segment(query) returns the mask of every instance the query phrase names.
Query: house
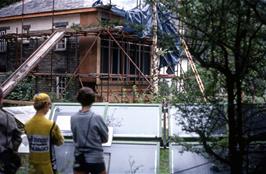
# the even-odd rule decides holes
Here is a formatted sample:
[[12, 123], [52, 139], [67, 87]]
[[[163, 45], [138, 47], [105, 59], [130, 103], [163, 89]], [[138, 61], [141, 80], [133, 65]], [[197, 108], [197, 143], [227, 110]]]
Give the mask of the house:
[[112, 6], [106, 5], [94, 6], [93, 2], [89, 0], [24, 0], [0, 9], [0, 66], [1, 82], [3, 82], [10, 73], [15, 71], [54, 31], [61, 30], [65, 30], [64, 38], [53, 48], [27, 76], [34, 77], [35, 85], [35, 92], [42, 91], [51, 92], [55, 94], [57, 98], [67, 93], [74, 96], [76, 90], [82, 86], [88, 86], [94, 89], [98, 95], [98, 101], [115, 102], [130, 102], [134, 100], [134, 92], [142, 93], [146, 91], [150, 85], [151, 59], [151, 39], [146, 37], [142, 38], [126, 32], [115, 26], [111, 28], [102, 27], [103, 23], [115, 21], [121, 23], [124, 19], [110, 10]]

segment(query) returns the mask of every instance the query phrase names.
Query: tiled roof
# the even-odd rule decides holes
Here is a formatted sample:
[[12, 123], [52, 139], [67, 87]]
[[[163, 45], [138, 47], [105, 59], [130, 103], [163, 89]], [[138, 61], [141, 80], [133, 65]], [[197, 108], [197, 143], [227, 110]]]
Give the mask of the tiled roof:
[[[24, 0], [24, 13], [22, 14], [28, 14], [40, 12], [48, 12], [53, 10], [53, 0]], [[92, 4], [96, 1], [94, 0], [54, 0], [54, 10], [61, 10], [76, 9], [92, 7]], [[20, 2], [18, 2], [4, 8], [0, 9], [0, 17], [4, 17], [21, 15], [22, 13], [22, 1]]]

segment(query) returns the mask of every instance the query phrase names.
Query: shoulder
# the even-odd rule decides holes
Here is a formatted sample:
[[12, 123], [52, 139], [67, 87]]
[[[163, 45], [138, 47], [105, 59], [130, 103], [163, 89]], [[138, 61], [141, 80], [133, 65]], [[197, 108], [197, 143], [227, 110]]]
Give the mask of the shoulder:
[[54, 122], [54, 121], [49, 119], [45, 117], [43, 117], [43, 121], [44, 121], [49, 124], [53, 124]]
[[75, 112], [77, 113], [72, 114], [70, 118], [71, 120], [75, 120], [76, 119], [80, 116], [79, 112]]
[[100, 115], [93, 112], [92, 111], [92, 116], [94, 120], [99, 121], [103, 121], [103, 117]]
[[49, 118], [43, 117], [42, 120], [43, 123], [49, 127], [51, 127], [55, 125], [57, 124], [52, 120], [47, 119]]
[[3, 109], [1, 109], [0, 112], [1, 112], [0, 115], [3, 116], [7, 117], [8, 121], [15, 122], [15, 117], [14, 116]]
[[30, 125], [33, 119], [33, 117], [31, 118], [30, 119], [26, 121], [24, 125], [26, 126]]
[[80, 116], [80, 112], [75, 112], [75, 113], [71, 115], [71, 117]]
[[58, 124], [56, 122], [49, 120], [49, 123], [48, 123], [51, 128], [51, 130], [54, 130], [52, 131], [57, 130], [59, 129], [59, 128]]
[[6, 118], [6, 116], [10, 117], [14, 117], [13, 116], [2, 108], [0, 110], [0, 116], [5, 116]]
[[0, 116], [5, 116], [6, 114], [6, 112], [2, 109], [0, 109]]
[[102, 117], [100, 115], [92, 111], [88, 112], [90, 113], [90, 117], [91, 116], [94, 118]]

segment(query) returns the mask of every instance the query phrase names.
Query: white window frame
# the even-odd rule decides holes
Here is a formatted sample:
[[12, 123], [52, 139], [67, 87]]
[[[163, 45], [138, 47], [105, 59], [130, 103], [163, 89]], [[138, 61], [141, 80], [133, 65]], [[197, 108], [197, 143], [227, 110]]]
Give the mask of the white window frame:
[[55, 51], [65, 51], [67, 47], [67, 38], [64, 38], [58, 42], [55, 46]]
[[[67, 38], [64, 38], [58, 42], [55, 46], [55, 51], [65, 51], [67, 48]], [[57, 27], [55, 22], [53, 25], [56, 30], [57, 29], [63, 29], [67, 28], [68, 24], [68, 22], [56, 22], [58, 23], [62, 23], [62, 25], [59, 25]]]
[[61, 95], [64, 95], [66, 86], [67, 84], [67, 77], [57, 76], [56, 77], [56, 98], [59, 99], [60, 99]]

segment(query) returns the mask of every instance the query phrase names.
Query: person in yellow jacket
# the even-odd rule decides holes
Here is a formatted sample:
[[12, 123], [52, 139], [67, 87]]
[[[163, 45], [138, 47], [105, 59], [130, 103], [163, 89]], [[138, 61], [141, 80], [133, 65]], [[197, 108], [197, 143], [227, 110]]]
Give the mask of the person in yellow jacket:
[[27, 135], [29, 142], [29, 151], [30, 149], [29, 160], [30, 167], [29, 172], [31, 174], [51, 174], [56, 173], [55, 158], [54, 152], [53, 145], [57, 145], [58, 146], [64, 144], [64, 139], [58, 126], [52, 121], [46, 118], [45, 116], [49, 110], [51, 105], [51, 101], [49, 96], [44, 93], [40, 93], [35, 95], [33, 99], [34, 103], [34, 107], [37, 113], [25, 124], [25, 131]]

